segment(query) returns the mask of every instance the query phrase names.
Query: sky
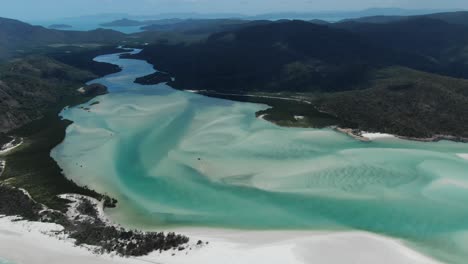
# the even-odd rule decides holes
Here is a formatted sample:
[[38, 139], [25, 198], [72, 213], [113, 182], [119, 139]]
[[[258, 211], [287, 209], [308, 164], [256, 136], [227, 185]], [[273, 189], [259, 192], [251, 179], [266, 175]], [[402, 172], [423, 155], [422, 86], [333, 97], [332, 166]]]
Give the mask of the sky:
[[379, 7], [392, 7], [410, 9], [468, 9], [468, 0], [0, 0], [0, 16], [5, 17], [30, 20], [45, 19], [52, 19], [104, 13], [123, 13], [137, 15], [154, 15], [160, 13], [179, 13], [186, 12], [209, 13], [240, 13], [249, 15], [273, 12], [295, 11], [302, 12], [358, 10]]

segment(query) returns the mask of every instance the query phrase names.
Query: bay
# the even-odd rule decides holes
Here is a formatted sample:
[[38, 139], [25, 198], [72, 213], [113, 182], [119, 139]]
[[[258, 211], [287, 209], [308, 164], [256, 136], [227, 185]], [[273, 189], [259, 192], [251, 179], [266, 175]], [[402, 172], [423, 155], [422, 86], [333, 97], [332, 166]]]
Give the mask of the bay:
[[263, 230], [270, 229], [317, 230], [362, 230], [399, 238], [416, 248], [451, 263], [461, 263], [468, 255], [468, 161], [459, 154], [468, 153], [468, 145], [446, 141], [427, 143], [388, 138], [379, 139], [372, 142], [361, 142], [329, 129], [309, 129], [280, 127], [255, 117], [255, 112], [269, 107], [265, 105], [236, 102], [206, 97], [197, 94], [175, 90], [165, 84], [144, 86], [133, 83], [135, 78], [154, 72], [152, 65], [140, 60], [120, 59], [118, 53], [97, 57], [97, 61], [112, 63], [122, 67], [122, 71], [93, 81], [107, 85], [111, 93], [99, 97], [84, 105], [63, 110], [61, 116], [74, 122], [67, 130], [65, 141], [50, 153], [68, 177], [81, 184], [119, 199], [119, 208], [107, 211], [111, 218], [125, 226], [149, 229], [184, 227], [208, 227]]

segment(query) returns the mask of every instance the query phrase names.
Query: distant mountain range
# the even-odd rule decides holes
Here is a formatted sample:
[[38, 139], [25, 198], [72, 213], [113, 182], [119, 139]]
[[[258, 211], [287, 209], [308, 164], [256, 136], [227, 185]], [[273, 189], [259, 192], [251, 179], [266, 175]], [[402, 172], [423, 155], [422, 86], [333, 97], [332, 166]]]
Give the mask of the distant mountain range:
[[239, 15], [230, 17], [226, 15], [222, 18], [216, 18], [216, 15], [205, 16], [197, 13], [180, 14], [172, 18], [168, 18], [164, 15], [165, 18], [140, 20], [127, 18], [120, 19], [100, 24], [103, 27], [139, 27], [143, 30], [162, 32], [174, 32], [194, 34], [202, 34], [226, 31], [246, 26], [273, 20], [277, 21], [289, 19], [304, 20], [317, 24], [342, 23], [350, 22], [367, 23], [386, 23], [400, 21], [417, 17], [423, 17], [436, 19], [455, 24], [468, 24], [468, 11], [449, 12], [441, 13], [433, 13], [435, 10], [410, 10], [390, 8], [376, 8], [361, 11], [343, 12], [295, 13], [291, 12], [266, 14], [253, 16], [249, 16]]
[[456, 24], [461, 25], [468, 26], [468, 11], [459, 11], [455, 12], [451, 12], [435, 13], [427, 14], [416, 16], [392, 15], [369, 16], [352, 19], [346, 19], [339, 22], [347, 22], [372, 23], [388, 23], [400, 21], [417, 18], [425, 18], [441, 20], [450, 24]]
[[368, 8], [370, 9], [351, 11], [323, 11], [301, 12], [276, 12], [253, 15], [247, 15], [239, 13], [198, 13], [194, 12], [178, 13], [164, 13], [152, 15], [134, 15], [121, 13], [109, 14], [102, 14], [69, 18], [59, 19], [61, 21], [77, 21], [88, 20], [99, 21], [100, 24], [125, 18], [125, 19], [142, 21], [143, 20], [183, 19], [225, 19], [234, 18], [248, 20], [269, 20], [292, 19], [297, 19], [308, 20], [317, 19], [326, 20], [330, 19], [335, 21], [347, 18], [356, 18], [370, 16], [410, 16], [427, 14], [445, 12], [462, 11], [454, 9], [449, 10], [437, 9], [412, 9], [390, 8]]
[[121, 27], [134, 27], [145, 26], [155, 24], [166, 24], [167, 21], [175, 20], [198, 19], [220, 19], [253, 20], [274, 20], [289, 19], [312, 20], [322, 20], [330, 22], [334, 22], [346, 19], [352, 19], [370, 16], [400, 16], [419, 15], [452, 11], [459, 11], [457, 10], [416, 10], [392, 8], [371, 8], [371, 9], [352, 11], [325, 11], [303, 12], [281, 12], [253, 15], [248, 15], [237, 13], [207, 13], [207, 14], [191, 12], [187, 13], [166, 13], [151, 15], [134, 15], [122, 13], [113, 13], [74, 17], [60, 19], [37, 21], [30, 21], [31, 23], [46, 26], [53, 24], [65, 24], [73, 26], [75, 29], [86, 30], [91, 30], [100, 27], [120, 27], [120, 30], [125, 30]]
[[161, 25], [174, 24], [185, 20], [176, 18], [172, 19], [168, 19], [150, 20], [145, 20], [141, 21], [128, 19], [124, 18], [125, 19], [121, 19], [110, 22], [100, 24], [100, 26], [107, 27], [129, 27], [138, 26], [157, 25]]
[[345, 19], [358, 18], [362, 17], [375, 16], [411, 16], [418, 15], [429, 14], [447, 11], [451, 12], [456, 10], [440, 10], [430, 9], [414, 10], [410, 9], [390, 8], [372, 8], [368, 9], [355, 11], [328, 11], [314, 12], [293, 12], [273, 13], [263, 14], [252, 16], [245, 17], [245, 18], [254, 20], [259, 19], [275, 20], [286, 19], [293, 19], [308, 20], [317, 19], [329, 21], [337, 21]]
[[77, 44], [90, 43], [111, 44], [119, 41], [126, 37], [126, 35], [116, 31], [104, 29], [99, 29], [91, 31], [65, 31], [45, 28], [40, 26], [34, 26], [17, 20], [2, 18], [0, 18], [0, 60], [6, 58], [27, 52], [33, 47], [57, 44]]

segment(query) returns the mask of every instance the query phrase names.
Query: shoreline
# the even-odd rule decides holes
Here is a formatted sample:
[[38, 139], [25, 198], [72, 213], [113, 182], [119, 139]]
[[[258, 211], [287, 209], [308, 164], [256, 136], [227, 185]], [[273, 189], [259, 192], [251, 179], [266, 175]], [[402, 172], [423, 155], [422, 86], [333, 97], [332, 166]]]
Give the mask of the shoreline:
[[395, 138], [403, 140], [413, 141], [420, 142], [428, 142], [426, 143], [443, 141], [445, 140], [460, 143], [468, 143], [468, 138], [458, 137], [447, 135], [436, 135], [432, 137], [428, 138], [409, 137], [391, 134], [376, 132], [369, 132], [363, 131], [356, 129], [336, 127], [331, 127], [336, 131], [347, 135], [359, 141], [368, 142], [372, 141], [376, 139], [391, 138]]
[[435, 136], [428, 138], [409, 137], [403, 136], [395, 136], [397, 137], [404, 140], [418, 141], [421, 142], [433, 142], [444, 141], [444, 140], [456, 142], [461, 143], [468, 143], [468, 138], [452, 136], [450, 135], [435, 135]]
[[[118, 225], [111, 222], [104, 213], [104, 207], [114, 207], [117, 201], [104, 194], [97, 193], [86, 186], [78, 185], [66, 177], [50, 155], [50, 151], [63, 141], [67, 127], [73, 122], [59, 117], [59, 112], [64, 108], [78, 105], [92, 100], [102, 93], [89, 93], [73, 96], [66, 102], [57, 106], [57, 112], [52, 111], [45, 117], [27, 124], [11, 133], [17, 138], [21, 138], [21, 142], [13, 146], [14, 139], [6, 144], [6, 148], [1, 152], [2, 164], [9, 164], [8, 169], [1, 171], [0, 187], [4, 187], [23, 192], [24, 199], [29, 201], [42, 209], [34, 209], [30, 218], [23, 217], [23, 208], [18, 208], [17, 213], [10, 213], [6, 211], [7, 216], [2, 218], [0, 211], [0, 219], [13, 219], [11, 223], [15, 222], [22, 216], [21, 221], [29, 226], [45, 226], [50, 225], [61, 226], [56, 230], [50, 230], [49, 235], [60, 240], [74, 241], [71, 237], [75, 238], [77, 245], [93, 245], [85, 248], [95, 250], [86, 254], [115, 255], [125, 256], [134, 255], [144, 255], [147, 250], [167, 250], [187, 243], [188, 238], [173, 233], [147, 232], [125, 229]], [[40, 158], [45, 160], [50, 167], [44, 167], [37, 159], [37, 154], [41, 154]], [[11, 152], [24, 142], [28, 144], [18, 152]], [[47, 184], [41, 184], [52, 181], [59, 182], [52, 188]], [[29, 160], [29, 156], [34, 156], [30, 165], [24, 163], [25, 158]], [[83, 206], [86, 200], [90, 205]], [[29, 171], [35, 171], [30, 177]], [[37, 262], [29, 260], [24, 263]], [[13, 260], [7, 256], [0, 254], [8, 259]], [[57, 237], [58, 231], [63, 233]], [[99, 233], [107, 235], [103, 238]], [[31, 183], [38, 180], [39, 184]], [[28, 228], [26, 232], [32, 232]], [[73, 241], [73, 247], [77, 247]], [[8, 231], [3, 229], [3, 233]]]
[[[399, 240], [371, 233], [359, 231], [318, 231], [300, 230], [294, 231], [282, 230], [250, 231], [223, 229], [197, 228], [183, 228], [178, 230], [193, 237], [211, 241], [204, 251], [211, 251], [204, 253], [200, 251], [188, 256], [166, 256], [162, 259], [163, 263], [173, 264], [186, 263], [205, 263], [214, 264], [222, 261], [226, 263], [286, 263], [290, 264], [321, 263], [331, 264], [354, 263], [367, 264], [382, 263], [435, 264], [439, 262], [408, 247]], [[210, 258], [215, 255], [215, 259]]]
[[[468, 138], [460, 137], [449, 135], [435, 135], [431, 137], [410, 137], [378, 132], [368, 132], [344, 127], [334, 126], [330, 126], [334, 130], [343, 133], [359, 141], [368, 142], [376, 139], [387, 138], [398, 138], [403, 140], [407, 140], [421, 142], [436, 142], [445, 140], [450, 141], [464, 143], [468, 143]], [[268, 99], [282, 100], [286, 101], [295, 102], [312, 105], [311, 101], [306, 100], [299, 98], [295, 98], [275, 96], [248, 94], [223, 93], [207, 90], [186, 90], [182, 89], [181, 91], [200, 94], [206, 96], [212, 96], [218, 98], [225, 98], [222, 96], [230, 96], [229, 100], [239, 101], [232, 98], [233, 97]], [[284, 126], [278, 122], [275, 122], [265, 119], [266, 114], [260, 114], [257, 118], [271, 122], [280, 126]], [[317, 109], [316, 110], [325, 114], [331, 114]], [[298, 115], [293, 117], [298, 121], [300, 121], [296, 117], [301, 115]], [[285, 126], [286, 127], [295, 127], [293, 126]], [[309, 128], [308, 126], [303, 128]], [[271, 107], [275, 107], [270, 105], [269, 105]]]
[[114, 254], [94, 254], [91, 247], [85, 247], [75, 246], [72, 240], [60, 234], [63, 229], [60, 225], [54, 224], [19, 221], [14, 217], [0, 217], [0, 256], [16, 263], [56, 264], [67, 263], [75, 264], [120, 263], [134, 264], [147, 263], [182, 264], [196, 263], [217, 264], [221, 262], [228, 264], [243, 263], [297, 264], [314, 263], [340, 264], [346, 262], [365, 264], [381, 263], [385, 264], [438, 264], [439, 262], [408, 247], [399, 240], [379, 235], [358, 231], [341, 232], [317, 231], [249, 231], [222, 229], [196, 228], [182, 228], [174, 231], [183, 232], [197, 240], [209, 241], [208, 244], [199, 245], [195, 243], [190, 244], [187, 249], [181, 251], [177, 249], [161, 252], [153, 252], [148, 255], [139, 257], [121, 257]]
[[334, 128], [332, 129], [340, 133], [345, 134], [357, 140], [364, 142], [368, 142], [372, 141], [370, 139], [363, 136], [362, 135], [362, 131], [357, 130], [349, 128], [332, 127]]
[[1, 177], [6, 167], [6, 162], [5, 160], [1, 160], [0, 158], [0, 177]]
[[57, 234], [63, 231], [63, 227], [56, 224], [24, 221], [22, 220], [18, 221], [15, 217], [0, 217], [0, 256], [14, 263], [59, 264], [63, 263], [78, 264], [87, 263], [85, 264], [112, 263], [129, 263], [123, 258], [117, 258], [111, 254], [105, 255], [100, 255], [94, 254], [87, 248], [74, 246], [73, 241], [64, 236]]
[[[75, 193], [85, 195], [92, 198], [105, 199], [105, 206], [114, 207], [117, 201], [106, 195], [98, 193], [85, 186], [80, 186], [65, 176], [60, 168], [50, 155], [50, 151], [63, 141], [67, 128], [73, 122], [61, 118], [59, 114], [65, 108], [83, 104], [106, 92], [99, 91], [99, 89], [92, 90], [85, 94], [74, 93], [67, 95], [57, 104], [46, 109], [41, 117], [8, 132], [9, 137], [21, 138], [21, 143], [0, 153], [0, 159], [9, 164], [0, 175], [0, 182], [19, 189], [25, 189], [42, 204], [54, 210], [65, 211], [67, 207], [66, 203], [56, 195], [64, 193]], [[103, 48], [79, 54], [89, 58], [89, 62], [94, 62], [94, 57], [114, 52], [121, 53], [126, 51], [119, 47]], [[116, 65], [105, 63], [97, 63], [98, 67], [94, 69], [98, 78], [121, 71]], [[95, 75], [92, 80], [88, 79], [75, 83], [76, 87], [92, 87], [89, 82], [95, 79]], [[75, 65], [73, 60], [66, 65]], [[25, 145], [18, 149], [19, 145]]]
[[346, 134], [347, 135], [357, 140], [364, 142], [370, 142], [379, 139], [399, 138], [398, 136], [390, 134], [374, 132], [372, 133], [364, 131], [359, 131], [361, 130], [347, 128], [333, 127], [334, 130], [340, 133]]
[[[170, 232], [163, 232], [143, 231], [127, 229], [111, 221], [104, 212], [105, 204], [104, 200], [100, 201], [86, 195], [70, 194], [62, 194], [57, 197], [68, 201], [68, 208], [66, 212], [57, 211], [35, 201], [26, 190], [14, 188], [7, 185], [0, 185], [0, 194], [3, 199], [7, 198], [19, 204], [24, 204], [28, 203], [29, 211], [15, 207], [11, 201], [6, 204], [0, 204], [0, 221], [7, 221], [0, 225], [0, 236], [14, 229], [14, 223], [23, 223], [27, 228], [21, 232], [21, 236], [35, 228], [39, 233], [47, 235], [52, 240], [63, 240], [71, 243], [73, 247], [79, 247], [88, 250], [90, 255], [112, 255], [123, 258], [145, 256], [154, 252], [177, 251], [193, 246], [193, 242], [187, 237]], [[1, 242], [9, 240], [0, 239], [0, 250], [6, 246]], [[30, 260], [25, 263], [32, 263]], [[11, 193], [16, 194], [11, 197]], [[2, 230], [5, 226], [9, 227]]]
[[[421, 142], [436, 142], [445, 140], [450, 141], [464, 143], [468, 143], [468, 138], [459, 137], [448, 135], [438, 135], [428, 138], [410, 137], [391, 134], [378, 132], [369, 132], [356, 129], [335, 126], [328, 126], [335, 131], [345, 134], [359, 141], [366, 142], [370, 142], [377, 139], [394, 138], [405, 140]], [[254, 95], [246, 95], [236, 94], [220, 93], [203, 90], [180, 90], [191, 93], [195, 93], [206, 96], [210, 96], [212, 95], [217, 98], [224, 98], [215, 96], [226, 96], [259, 98], [276, 99], [278, 100], [293, 101], [301, 103], [312, 104], [310, 101], [292, 98], [268, 96]], [[282, 124], [279, 122], [272, 121], [264, 118], [269, 115], [261, 111], [257, 113], [257, 118], [284, 127], [296, 127]], [[297, 121], [303, 120], [305, 116], [299, 115], [295, 115], [294, 118]], [[307, 126], [300, 126], [298, 127], [311, 128]], [[275, 106], [268, 105], [270, 109]], [[322, 113], [330, 114], [322, 111], [318, 111]], [[227, 100], [233, 100], [232, 98]]]
[[248, 94], [244, 94], [224, 93], [219, 92], [204, 90], [181, 90], [183, 91], [192, 92], [190, 93], [195, 93], [207, 96], [213, 95], [216, 96], [216, 95], [223, 96], [227, 96], [248, 97], [257, 98], [270, 99], [274, 99], [278, 100], [291, 101], [308, 104], [313, 104], [310, 101], [298, 98], [287, 97], [275, 96], [262, 95]]
[[6, 160], [2, 159], [1, 158], [3, 155], [7, 154], [22, 145], [24, 141], [23, 138], [20, 138], [20, 142], [16, 144], [13, 143], [18, 139], [14, 138], [11, 141], [3, 145], [0, 149], [0, 177], [0, 179], [2, 175], [6, 168]]
[[16, 140], [17, 142], [17, 138], [12, 138], [14, 139], [4, 145], [0, 148], [0, 156], [8, 153], [19, 147], [24, 143], [24, 139], [23, 138], [19, 138], [20, 142], [16, 144], [15, 143]]

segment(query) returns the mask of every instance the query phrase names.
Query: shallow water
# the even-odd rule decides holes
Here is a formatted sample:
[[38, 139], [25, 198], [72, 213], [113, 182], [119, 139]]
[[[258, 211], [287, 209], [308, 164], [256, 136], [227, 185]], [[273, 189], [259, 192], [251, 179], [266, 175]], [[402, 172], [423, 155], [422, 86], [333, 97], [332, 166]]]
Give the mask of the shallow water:
[[0, 264], [14, 264], [14, 263], [2, 258], [0, 258]]
[[468, 152], [468, 145], [454, 142], [422, 143], [389, 138], [370, 142], [360, 142], [329, 129], [284, 128], [256, 118], [254, 113], [268, 106], [216, 99], [174, 90], [166, 85], [141, 86], [133, 83], [133, 79], [153, 72], [152, 66], [142, 61], [121, 59], [116, 54], [97, 57], [99, 61], [117, 64], [123, 68], [122, 72], [94, 80], [109, 86], [111, 93], [94, 99], [90, 103], [100, 101], [89, 112], [78, 107], [63, 110], [62, 116], [75, 122], [68, 129], [65, 141], [52, 151], [52, 155], [72, 180], [119, 198], [119, 207], [108, 212], [117, 221], [126, 225], [151, 229], [163, 226], [197, 226], [260, 229], [359, 229], [401, 238], [427, 253], [454, 263], [462, 263], [463, 258], [468, 256], [468, 161], [456, 154]]

